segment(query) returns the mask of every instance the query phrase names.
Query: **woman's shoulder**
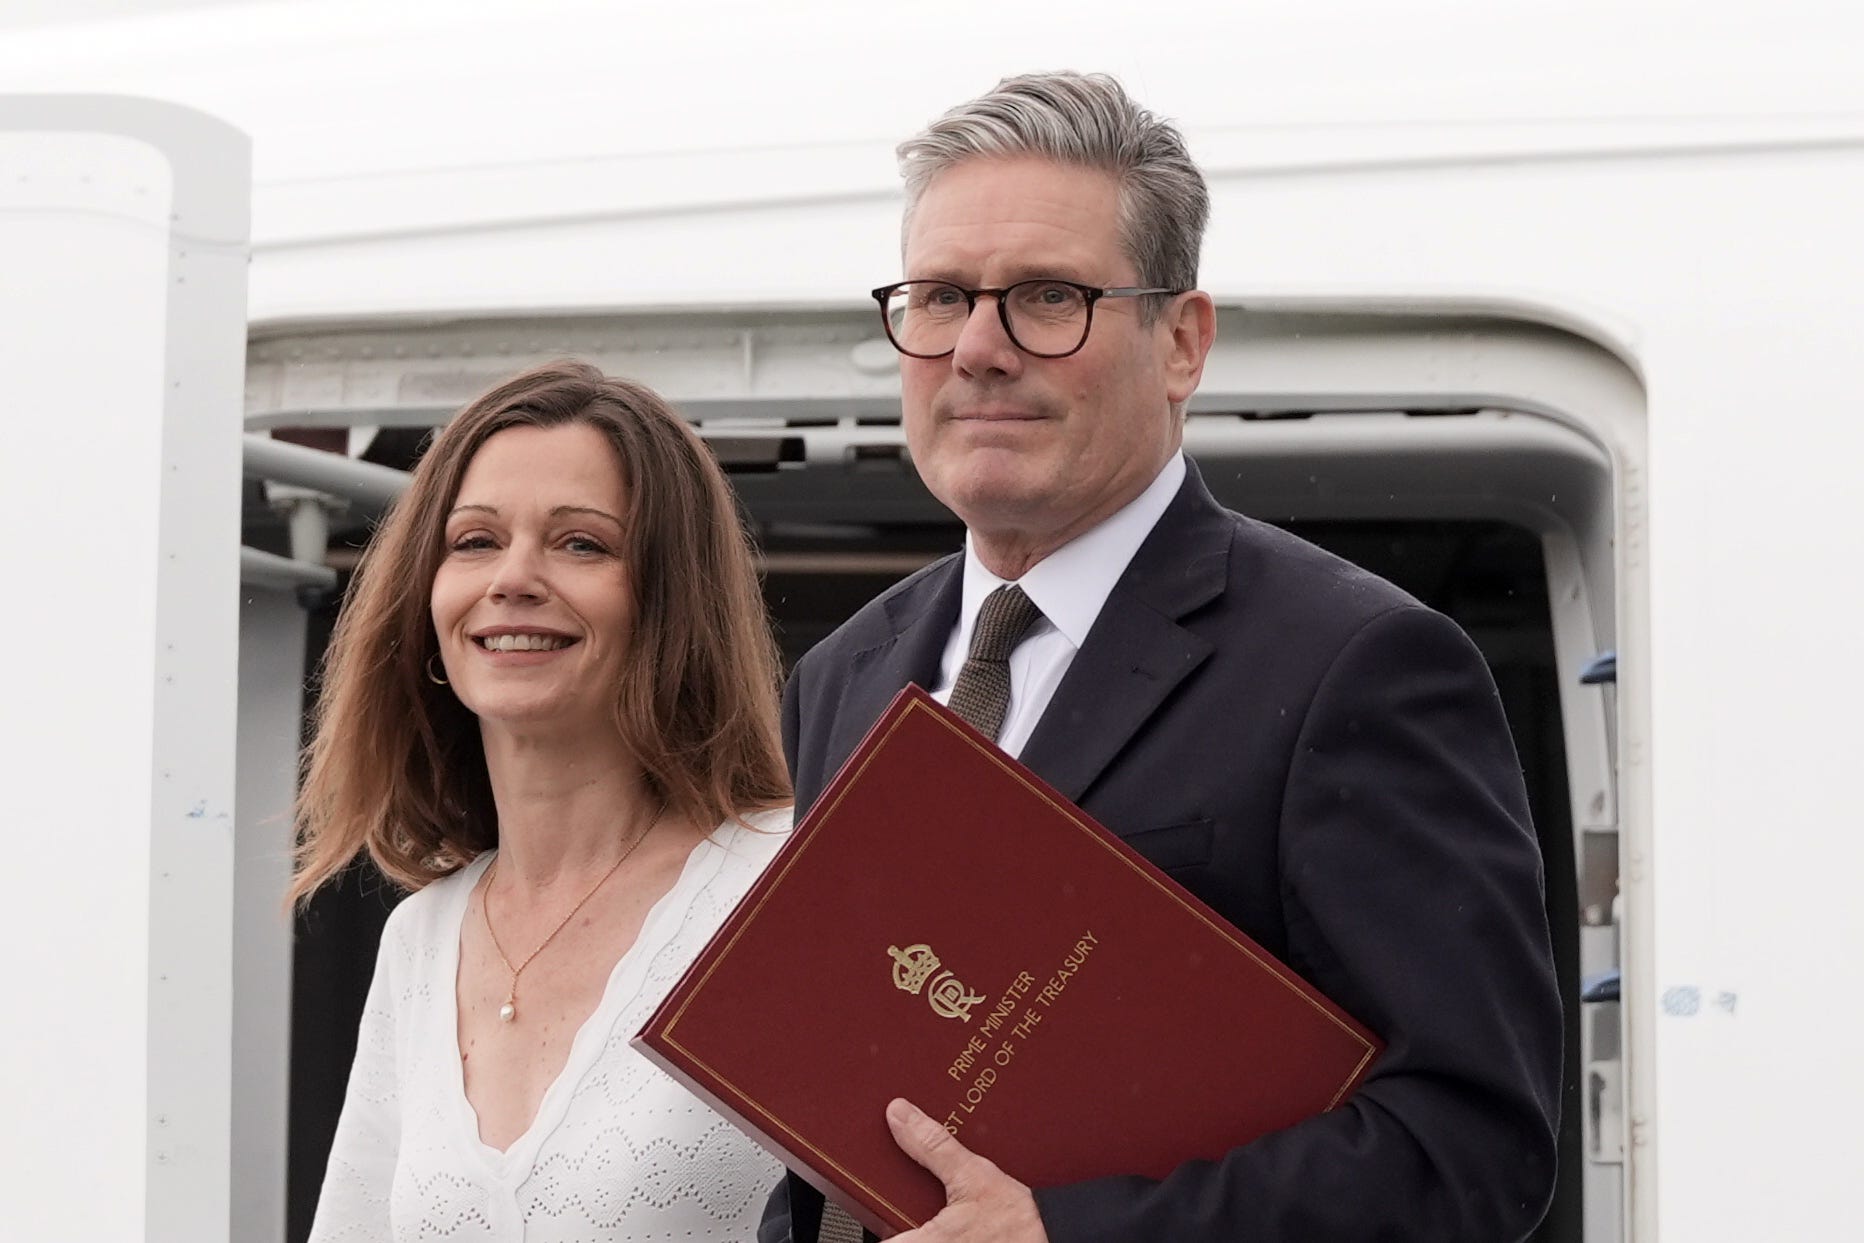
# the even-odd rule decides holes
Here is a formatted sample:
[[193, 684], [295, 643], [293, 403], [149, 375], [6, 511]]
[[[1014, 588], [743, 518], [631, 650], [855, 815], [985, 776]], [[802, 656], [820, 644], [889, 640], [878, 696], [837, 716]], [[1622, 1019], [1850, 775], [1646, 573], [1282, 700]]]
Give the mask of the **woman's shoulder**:
[[724, 853], [726, 872], [749, 870], [759, 872], [788, 840], [792, 829], [792, 807], [784, 807], [749, 813], [725, 820], [709, 834], [707, 840], [710, 846]]
[[737, 815], [718, 825], [695, 846], [673, 892], [683, 912], [682, 928], [700, 931], [701, 943], [753, 886], [789, 838], [791, 826], [790, 807]]
[[413, 946], [426, 946], [446, 935], [449, 924], [457, 934], [457, 912], [496, 851], [489, 851], [478, 856], [463, 867], [410, 893], [391, 911], [382, 933], [385, 945], [392, 939]]

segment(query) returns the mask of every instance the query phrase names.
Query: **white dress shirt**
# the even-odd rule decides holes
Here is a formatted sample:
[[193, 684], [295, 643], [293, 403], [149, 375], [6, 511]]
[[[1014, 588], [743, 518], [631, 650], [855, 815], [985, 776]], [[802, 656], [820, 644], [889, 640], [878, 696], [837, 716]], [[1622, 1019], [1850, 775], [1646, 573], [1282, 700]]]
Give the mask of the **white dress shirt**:
[[[1180, 488], [1186, 469], [1181, 450], [1170, 458], [1153, 482], [1127, 505], [1035, 564], [1017, 581], [1042, 614], [1010, 654], [1011, 696], [998, 744], [1009, 756], [1019, 755], [1122, 573]], [[942, 704], [946, 704], [967, 654], [976, 618], [987, 595], [1008, 582], [981, 565], [967, 533], [959, 620], [945, 646], [938, 685], [931, 693]]]

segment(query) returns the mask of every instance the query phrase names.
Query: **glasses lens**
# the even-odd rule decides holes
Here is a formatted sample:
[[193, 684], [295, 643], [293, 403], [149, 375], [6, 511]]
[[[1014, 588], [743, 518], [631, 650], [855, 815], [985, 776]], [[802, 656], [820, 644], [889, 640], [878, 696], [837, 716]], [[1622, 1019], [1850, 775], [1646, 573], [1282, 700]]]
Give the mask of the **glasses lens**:
[[1049, 280], [1032, 280], [1017, 283], [1006, 290], [1004, 304], [1009, 320], [1012, 338], [1025, 350], [1036, 355], [1057, 355], [1071, 353], [1083, 343], [1089, 323], [1089, 302], [1083, 290], [1071, 284]]
[[906, 353], [930, 356], [940, 355], [954, 349], [968, 317], [970, 305], [963, 290], [954, 285], [936, 281], [913, 281], [896, 286], [886, 302], [885, 311], [889, 331], [895, 344]]

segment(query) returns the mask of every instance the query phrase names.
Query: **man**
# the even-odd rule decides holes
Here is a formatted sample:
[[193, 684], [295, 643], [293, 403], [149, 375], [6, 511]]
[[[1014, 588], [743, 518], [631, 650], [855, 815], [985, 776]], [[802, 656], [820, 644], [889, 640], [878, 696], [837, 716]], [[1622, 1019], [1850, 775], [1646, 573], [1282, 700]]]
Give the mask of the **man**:
[[[907, 1241], [1416, 1240], [1494, 1243], [1525, 1237], [1545, 1210], [1553, 1182], [1561, 1026], [1534, 834], [1498, 698], [1479, 653], [1456, 626], [1387, 584], [1293, 537], [1219, 508], [1180, 451], [1184, 413], [1215, 335], [1213, 301], [1194, 287], [1208, 194], [1176, 131], [1135, 106], [1111, 78], [1062, 74], [1009, 79], [900, 148], [907, 186], [903, 284], [875, 292], [902, 360], [903, 420], [914, 463], [930, 490], [966, 522], [966, 552], [926, 568], [871, 603], [800, 662], [785, 694], [785, 739], [801, 811], [814, 799], [894, 693], [911, 680], [932, 688], [1040, 774], [1383, 1037], [1389, 1046], [1358, 1093], [1338, 1109], [1156, 1181], [1130, 1176], [1033, 1189], [1023, 1186], [903, 1101], [887, 1109], [896, 1142], [946, 1183], [948, 1207]], [[848, 1219], [793, 1177], [771, 1197], [762, 1240], [840, 1238]], [[1008, 700], [987, 685], [1000, 664], [1008, 636]]]

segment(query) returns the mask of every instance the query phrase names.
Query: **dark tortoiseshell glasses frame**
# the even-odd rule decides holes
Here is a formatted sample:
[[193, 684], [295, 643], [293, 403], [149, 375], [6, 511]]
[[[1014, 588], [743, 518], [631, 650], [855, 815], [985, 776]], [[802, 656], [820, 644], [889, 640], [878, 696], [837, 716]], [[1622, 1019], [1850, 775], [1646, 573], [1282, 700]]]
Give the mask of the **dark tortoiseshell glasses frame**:
[[[979, 296], [988, 295], [996, 300], [999, 320], [1009, 340], [1020, 350], [1034, 357], [1049, 359], [1065, 358], [1083, 349], [1091, 330], [1094, 306], [1101, 298], [1123, 298], [1159, 295], [1174, 296], [1185, 291], [1162, 287], [1096, 287], [1057, 278], [1033, 278], [997, 288], [966, 288], [949, 281], [925, 279], [898, 282], [871, 290], [871, 294], [876, 300], [888, 339], [898, 352], [914, 358], [935, 359], [949, 356], [956, 348], [956, 338], [975, 310]], [[1010, 308], [1013, 291], [1042, 286], [1059, 287], [1074, 291], [1082, 298], [1080, 335], [1069, 348], [1053, 351], [1033, 349], [1018, 337]], [[948, 321], [956, 330], [952, 345], [940, 351], [930, 353], [908, 348], [897, 336], [889, 306], [896, 294], [915, 287], [942, 288], [963, 296], [966, 306], [965, 316]]]

